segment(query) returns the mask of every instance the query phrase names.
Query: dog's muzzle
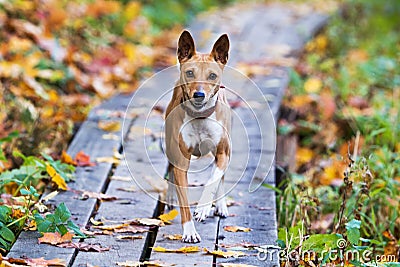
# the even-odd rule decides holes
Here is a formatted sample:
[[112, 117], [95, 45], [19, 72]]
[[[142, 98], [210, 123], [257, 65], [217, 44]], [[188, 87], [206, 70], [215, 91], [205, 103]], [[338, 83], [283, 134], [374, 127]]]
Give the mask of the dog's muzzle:
[[205, 98], [205, 94], [202, 92], [195, 92], [193, 95], [194, 102], [193, 100], [193, 102], [191, 101], [194, 107], [199, 108], [203, 106], [204, 104], [203, 102]]

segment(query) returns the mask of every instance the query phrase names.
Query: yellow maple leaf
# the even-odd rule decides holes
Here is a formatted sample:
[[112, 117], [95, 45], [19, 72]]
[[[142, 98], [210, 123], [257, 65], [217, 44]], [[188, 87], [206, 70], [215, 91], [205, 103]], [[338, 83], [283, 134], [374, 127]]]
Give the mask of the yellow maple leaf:
[[159, 252], [170, 253], [191, 253], [198, 252], [200, 251], [198, 246], [187, 246], [176, 249], [168, 249], [163, 247], [157, 246], [158, 247], [153, 247], [153, 251]]
[[180, 213], [175, 209], [174, 209], [169, 212], [170, 213], [163, 214], [159, 216], [159, 220], [160, 218], [164, 223], [171, 224], [171, 220], [172, 220]]
[[136, 1], [131, 1], [133, 2], [129, 2], [129, 3], [124, 9], [124, 16], [128, 21], [134, 19], [140, 14], [141, 10], [141, 3]]
[[296, 156], [296, 160], [297, 166], [299, 166], [303, 164], [308, 163], [313, 158], [314, 154], [312, 150], [307, 148], [301, 148], [301, 147], [297, 149]]
[[318, 78], [308, 78], [304, 85], [304, 90], [308, 93], [315, 93], [319, 92], [322, 87], [322, 81]]
[[65, 181], [55, 169], [49, 164], [46, 165], [46, 170], [49, 175], [54, 183], [56, 183], [59, 189], [66, 190], [68, 189]]
[[98, 123], [98, 127], [103, 130], [106, 131], [111, 132], [115, 132], [120, 130], [121, 129], [121, 125], [120, 121], [99, 121]]
[[206, 248], [204, 248], [204, 252], [206, 252], [206, 254], [210, 254], [215, 255], [218, 257], [230, 258], [231, 257], [237, 258], [242, 256], [246, 256], [247, 254], [243, 252], [239, 251], [220, 251], [222, 250], [215, 251], [211, 251]]
[[253, 229], [249, 228], [248, 228], [240, 226], [225, 226], [223, 229], [228, 232], [249, 232]]

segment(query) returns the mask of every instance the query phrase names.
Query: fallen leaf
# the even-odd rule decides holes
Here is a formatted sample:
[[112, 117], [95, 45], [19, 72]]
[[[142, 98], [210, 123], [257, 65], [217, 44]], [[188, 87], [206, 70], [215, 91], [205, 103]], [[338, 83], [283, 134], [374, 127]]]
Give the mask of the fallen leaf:
[[67, 185], [65, 181], [61, 176], [50, 164], [46, 164], [46, 170], [49, 175], [54, 183], [56, 183], [59, 189], [66, 190], [67, 190]]
[[101, 221], [97, 221], [92, 217], [91, 216], [90, 221], [91, 223], [96, 226], [101, 225], [103, 225], [103, 222]]
[[28, 266], [36, 267], [55, 266], [66, 266], [66, 264], [65, 260], [56, 258], [57, 259], [45, 260], [44, 258], [40, 258], [30, 259], [29, 258], [25, 260], [25, 261]]
[[103, 130], [109, 132], [115, 132], [120, 130], [121, 129], [121, 125], [120, 121], [115, 121], [105, 120], [103, 121], [99, 121], [98, 123], [98, 127]]
[[67, 155], [67, 152], [63, 150], [62, 153], [61, 157], [61, 161], [64, 163], [70, 164], [76, 166], [77, 164], [78, 163], [74, 160], [72, 158], [68, 153]]
[[250, 228], [248, 228], [240, 226], [224, 226], [224, 228], [223, 229], [228, 232], [249, 232], [253, 230]]
[[177, 264], [170, 264], [159, 261], [146, 261], [142, 262], [134, 261], [127, 261], [123, 262], [116, 262], [116, 265], [126, 267], [139, 267], [143, 266], [156, 267], [164, 267], [173, 266]]
[[131, 192], [136, 192], [137, 190], [136, 186], [129, 186], [131, 187], [118, 188], [116, 189], [120, 191]]
[[74, 160], [77, 162], [77, 166], [82, 167], [94, 166], [97, 165], [93, 162], [90, 162], [90, 156], [86, 154], [82, 151], [81, 151], [77, 153]]
[[110, 196], [103, 193], [93, 192], [87, 191], [83, 191], [81, 197], [82, 199], [95, 198], [102, 201], [108, 201], [117, 200], [118, 198], [114, 196]]
[[164, 226], [164, 224], [162, 220], [149, 218], [140, 218], [135, 221], [139, 224], [149, 226]]
[[124, 181], [131, 182], [133, 179], [131, 177], [127, 176], [113, 176], [109, 179], [113, 180]]
[[68, 242], [71, 242], [74, 235], [72, 233], [68, 232], [62, 236], [61, 235], [60, 233], [56, 232], [52, 233], [43, 233], [43, 237], [38, 238], [38, 240], [39, 244], [44, 243], [55, 245]]
[[121, 228], [114, 229], [114, 232], [117, 233], [140, 233], [146, 232], [150, 231], [146, 228], [141, 226], [136, 226], [128, 225], [128, 226]]
[[58, 195], [59, 192], [57, 191], [52, 191], [52, 192], [43, 197], [41, 200], [43, 202], [47, 201], [54, 198], [54, 197]]
[[112, 230], [110, 231], [117, 229], [123, 228], [129, 226], [129, 224], [128, 223], [124, 223], [122, 224], [105, 225], [98, 225], [92, 226], [92, 228], [104, 230]]
[[187, 246], [176, 249], [169, 249], [162, 247], [158, 246], [156, 247], [152, 247], [153, 251], [167, 253], [190, 253], [199, 252], [200, 250], [198, 246]]
[[143, 239], [145, 237], [142, 235], [120, 235], [116, 236], [117, 239], [124, 240], [128, 239], [131, 240], [139, 239]]
[[118, 159], [114, 157], [98, 157], [97, 159], [96, 157], [96, 162], [99, 163], [108, 163], [118, 165], [120, 163], [120, 159]]
[[171, 224], [171, 220], [172, 220], [180, 213], [175, 209], [172, 210], [168, 213], [160, 215], [159, 217], [164, 223]]
[[163, 238], [170, 240], [182, 240], [182, 235], [178, 234], [165, 234], [164, 233]]
[[322, 87], [322, 81], [318, 78], [309, 78], [304, 84], [304, 90], [308, 93], [315, 93], [319, 92]]
[[112, 140], [119, 141], [120, 139], [120, 137], [119, 136], [115, 134], [110, 133], [108, 134], [104, 134], [102, 135], [102, 139], [107, 140]]
[[206, 248], [204, 248], [204, 252], [206, 252], [206, 254], [216, 255], [218, 257], [228, 258], [232, 257], [237, 258], [242, 256], [246, 256], [247, 254], [243, 253], [245, 252], [237, 251], [220, 251], [222, 250], [215, 251], [211, 251]]
[[296, 152], [296, 165], [299, 166], [303, 164], [305, 164], [311, 161], [314, 156], [314, 152], [311, 149], [307, 148], [299, 147]]
[[108, 251], [111, 249], [108, 247], [103, 247], [99, 245], [93, 244], [83, 243], [79, 242], [81, 243], [64, 243], [56, 245], [59, 247], [66, 248], [75, 248], [81, 251], [85, 251], [88, 252], [90, 251], [95, 252], [101, 252]]

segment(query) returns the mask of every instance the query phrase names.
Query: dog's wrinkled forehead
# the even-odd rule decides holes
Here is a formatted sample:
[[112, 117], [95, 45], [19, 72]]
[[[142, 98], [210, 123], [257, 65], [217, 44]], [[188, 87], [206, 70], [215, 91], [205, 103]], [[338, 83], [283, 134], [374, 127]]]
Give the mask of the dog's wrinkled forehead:
[[180, 67], [181, 71], [190, 70], [197, 72], [203, 72], [208, 73], [206, 72], [212, 71], [218, 73], [222, 73], [223, 69], [222, 65], [214, 61], [212, 57], [208, 54], [197, 54], [194, 56], [189, 60], [183, 63], [181, 63]]

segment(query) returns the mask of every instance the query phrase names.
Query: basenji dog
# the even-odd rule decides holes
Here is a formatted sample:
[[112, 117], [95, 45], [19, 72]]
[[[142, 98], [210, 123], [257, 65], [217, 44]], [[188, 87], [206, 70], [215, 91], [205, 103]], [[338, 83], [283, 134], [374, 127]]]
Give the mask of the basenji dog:
[[[228, 216], [228, 211], [224, 195], [224, 187], [223, 183], [224, 175], [229, 163], [230, 155], [230, 144], [231, 112], [221, 80], [224, 68], [228, 60], [229, 40], [226, 34], [221, 35], [214, 45], [209, 54], [197, 53], [194, 41], [189, 31], [184, 31], [181, 35], [178, 42], [177, 56], [179, 62], [180, 76], [174, 88], [173, 95], [166, 111], [165, 126], [166, 153], [169, 161], [168, 174], [170, 185], [167, 195], [170, 196], [176, 188], [180, 209], [183, 229], [182, 242], [195, 243], [202, 241], [196, 230], [190, 210], [187, 193], [188, 182], [187, 175], [190, 164], [191, 156], [200, 157], [212, 153], [215, 160], [211, 177], [206, 183], [194, 213], [194, 219], [201, 222], [211, 214], [213, 201], [215, 201], [215, 214], [224, 217]], [[167, 202], [171, 199], [167, 196]]]

